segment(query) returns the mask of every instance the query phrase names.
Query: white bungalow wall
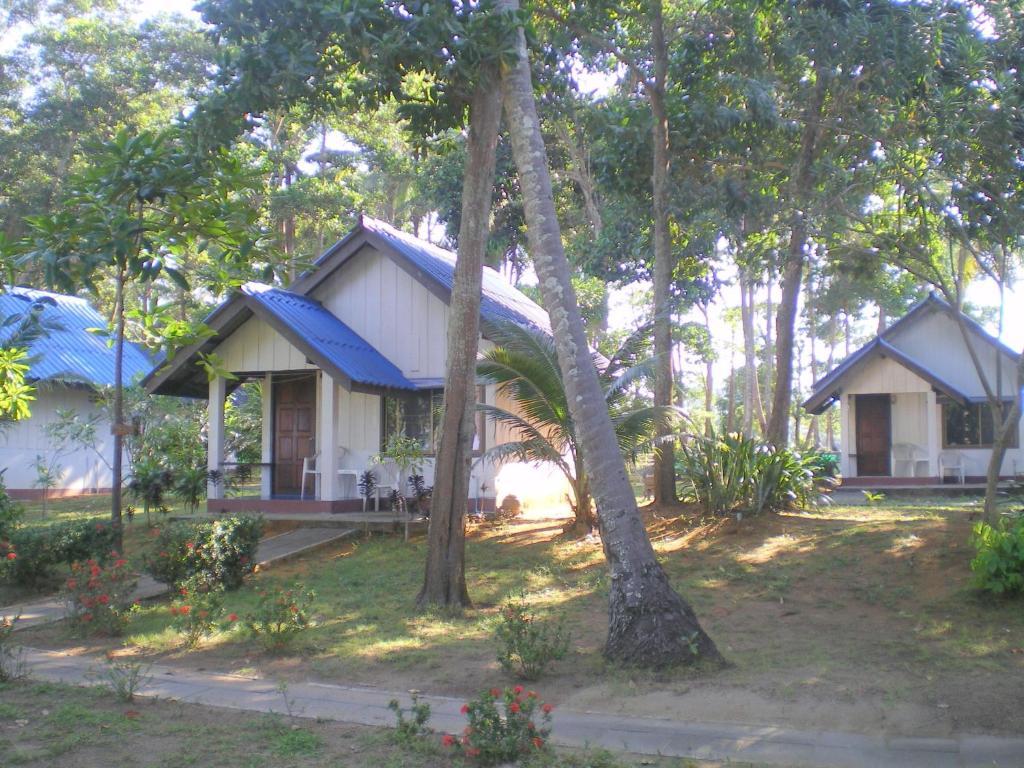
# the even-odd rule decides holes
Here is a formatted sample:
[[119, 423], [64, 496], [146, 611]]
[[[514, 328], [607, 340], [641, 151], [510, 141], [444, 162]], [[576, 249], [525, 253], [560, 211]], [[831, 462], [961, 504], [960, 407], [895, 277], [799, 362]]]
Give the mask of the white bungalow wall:
[[74, 410], [85, 418], [97, 410], [89, 390], [54, 385], [38, 387], [31, 405], [31, 418], [4, 426], [0, 433], [0, 469], [5, 469], [3, 479], [9, 489], [18, 491], [33, 490], [38, 476], [35, 467], [37, 455], [60, 466], [60, 481], [55, 491], [66, 493], [88, 493], [111, 488], [112, 476], [109, 466], [112, 462], [113, 444], [108, 421], [98, 424], [96, 431], [100, 455], [90, 449], [58, 449], [46, 434], [46, 426], [58, 422], [58, 410]]
[[[986, 473], [992, 450], [981, 448], [943, 449], [942, 444], [942, 408], [930, 383], [890, 358], [880, 358], [874, 360], [848, 382], [843, 391], [841, 402], [841, 471], [848, 477], [857, 476], [855, 430], [856, 419], [855, 397], [859, 394], [889, 394], [891, 398], [892, 443], [916, 445], [927, 453], [927, 477], [939, 476], [939, 454], [946, 449], [962, 455], [966, 475], [978, 477]], [[1007, 476], [1024, 470], [1024, 455], [1019, 448], [1007, 451], [1001, 472]], [[941, 351], [948, 350], [953, 358], [957, 352], [967, 354], [954, 338], [951, 343], [933, 342], [931, 346]], [[911, 476], [913, 472], [909, 465], [892, 463], [894, 476]], [[926, 471], [923, 463], [915, 468], [919, 477]], [[969, 384], [971, 377], [961, 373], [962, 381]], [[973, 365], [968, 358], [969, 373], [974, 374]], [[972, 386], [980, 388], [976, 374]], [[1024, 446], [1024, 432], [1019, 443]]]

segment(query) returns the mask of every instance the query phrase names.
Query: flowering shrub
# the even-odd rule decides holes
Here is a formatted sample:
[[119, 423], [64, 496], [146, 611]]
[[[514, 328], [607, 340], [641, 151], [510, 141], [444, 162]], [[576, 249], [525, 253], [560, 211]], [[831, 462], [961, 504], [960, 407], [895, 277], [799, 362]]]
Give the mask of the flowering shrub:
[[82, 563], [72, 563], [70, 577], [66, 580], [63, 591], [66, 607], [66, 616], [72, 628], [86, 635], [96, 634], [119, 635], [126, 626], [129, 612], [132, 608], [131, 597], [137, 582], [135, 575], [128, 569], [126, 561], [112, 552], [113, 561], [104, 567], [96, 560], [90, 559]]
[[503, 669], [525, 680], [538, 679], [552, 662], [565, 658], [569, 647], [569, 634], [562, 623], [548, 626], [538, 621], [523, 597], [509, 599], [502, 607], [499, 620], [495, 628], [495, 636], [499, 646], [497, 658]]
[[240, 587], [246, 575], [252, 572], [256, 561], [256, 553], [263, 528], [262, 518], [250, 516], [224, 518], [213, 522], [188, 523], [181, 522], [166, 526], [159, 533], [154, 543], [153, 552], [146, 560], [146, 570], [154, 579], [169, 585], [180, 584], [190, 577], [198, 575], [229, 590]]
[[8, 565], [6, 574], [9, 580], [22, 585], [36, 587], [51, 581], [54, 566], [63, 563], [68, 565], [90, 559], [105, 563], [110, 559], [110, 554], [117, 541], [116, 528], [109, 523], [92, 521], [78, 521], [38, 527], [17, 529], [11, 536], [7, 546], [9, 550], [13, 549], [16, 555]]
[[[501, 763], [514, 762], [546, 748], [550, 732], [552, 706], [541, 701], [534, 691], [525, 692], [522, 686], [502, 689], [495, 688], [485, 692], [462, 707], [462, 713], [467, 716], [468, 724], [461, 736], [446, 734], [442, 735], [442, 745], [453, 749], [481, 765], [495, 765]], [[541, 721], [539, 725], [535, 722], [535, 716], [539, 713]]]
[[195, 647], [200, 640], [213, 634], [224, 616], [223, 597], [224, 588], [218, 584], [212, 584], [197, 576], [193, 576], [180, 585], [176, 596], [169, 609], [174, 618], [173, 623], [175, 630], [184, 636], [186, 645], [191, 648]]
[[254, 611], [248, 614], [245, 619], [245, 625], [267, 650], [278, 651], [285, 649], [291, 644], [297, 634], [311, 626], [311, 608], [316, 594], [311, 590], [307, 590], [302, 584], [296, 584], [287, 589], [274, 588], [259, 592], [259, 600]]

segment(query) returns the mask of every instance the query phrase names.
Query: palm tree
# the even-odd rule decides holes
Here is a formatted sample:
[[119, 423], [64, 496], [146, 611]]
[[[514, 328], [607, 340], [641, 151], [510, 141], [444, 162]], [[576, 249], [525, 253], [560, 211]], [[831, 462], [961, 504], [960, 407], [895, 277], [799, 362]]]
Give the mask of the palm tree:
[[[506, 461], [547, 462], [555, 465], [565, 476], [573, 493], [569, 501], [574, 512], [576, 529], [587, 532], [597, 527], [589, 484], [569, 407], [553, 339], [543, 331], [510, 323], [499, 327], [490, 336], [498, 346], [483, 356], [477, 367], [480, 377], [498, 386], [498, 392], [514, 403], [514, 411], [488, 404], [477, 405], [489, 419], [508, 428], [519, 439], [497, 445], [484, 453], [487, 459], [498, 463]], [[628, 462], [634, 462], [640, 450], [651, 443], [651, 438], [662, 419], [671, 420], [677, 412], [673, 407], [640, 405], [630, 386], [652, 373], [654, 360], [646, 355], [651, 328], [645, 326], [628, 337], [609, 360], [595, 353], [595, 363], [620, 450]]]

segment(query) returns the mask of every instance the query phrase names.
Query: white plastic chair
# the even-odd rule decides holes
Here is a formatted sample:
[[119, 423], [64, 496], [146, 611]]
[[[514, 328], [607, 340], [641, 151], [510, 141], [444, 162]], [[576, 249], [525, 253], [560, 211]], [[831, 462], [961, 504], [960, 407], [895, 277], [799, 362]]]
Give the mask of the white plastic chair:
[[957, 477], [959, 484], [965, 484], [965, 477], [963, 457], [960, 453], [947, 451], [939, 453], [939, 462], [940, 478], [944, 479], [948, 472], [952, 472], [953, 476]]
[[[354, 491], [358, 491], [358, 487], [360, 472], [358, 469], [344, 468], [339, 468], [335, 471], [339, 479], [347, 477], [351, 477], [353, 480]], [[337, 456], [339, 463], [343, 462], [345, 458], [350, 452], [345, 446], [338, 446], [337, 451]]]
[[[917, 477], [917, 463], [927, 461], [927, 453], [924, 449], [917, 445], [908, 443], [897, 443], [892, 446], [892, 452], [895, 474], [897, 476], [904, 476]], [[901, 464], [908, 466], [908, 475], [901, 474], [900, 469]]]
[[[385, 462], [374, 467], [374, 471], [377, 477], [377, 483], [375, 489], [375, 511], [380, 512], [380, 505], [381, 491], [386, 490], [390, 493], [398, 488], [398, 467], [392, 462]], [[363, 500], [363, 513], [367, 511], [368, 498], [364, 495]]]
[[302, 474], [300, 492], [300, 500], [304, 500], [306, 484], [306, 479], [308, 475], [314, 475], [314, 498], [318, 497], [319, 493], [319, 481], [321, 473], [316, 466], [321, 452], [317, 451], [312, 456], [308, 456], [303, 458]]

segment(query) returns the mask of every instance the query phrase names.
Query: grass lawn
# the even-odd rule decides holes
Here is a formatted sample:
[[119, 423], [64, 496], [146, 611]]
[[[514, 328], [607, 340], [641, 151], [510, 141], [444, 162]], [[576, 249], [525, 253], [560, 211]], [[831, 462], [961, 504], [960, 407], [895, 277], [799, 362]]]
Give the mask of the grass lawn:
[[1019, 602], [991, 601], [970, 587], [968, 533], [978, 506], [963, 500], [928, 499], [870, 507], [828, 507], [804, 513], [708, 523], [693, 517], [663, 517], [647, 509], [652, 540], [675, 585], [686, 596], [732, 666], [714, 674], [675, 670], [647, 673], [609, 667], [600, 656], [606, 628], [607, 577], [599, 542], [563, 539], [560, 520], [533, 519], [469, 532], [467, 577], [476, 608], [463, 615], [417, 615], [412, 604], [422, 576], [426, 542], [382, 536], [348, 543], [258, 574], [248, 586], [228, 597], [227, 608], [244, 616], [267, 585], [300, 580], [317, 591], [316, 622], [286, 655], [267, 655], [238, 627], [187, 651], [171, 627], [166, 604], [151, 605], [136, 615], [122, 640], [81, 642], [67, 637], [58, 625], [25, 632], [25, 642], [41, 646], [120, 651], [163, 661], [281, 679], [319, 679], [464, 696], [507, 680], [496, 662], [491, 632], [501, 600], [522, 589], [541, 615], [564, 620], [573, 633], [570, 655], [534, 687], [560, 706], [664, 717], [788, 725], [793, 727], [938, 735], [956, 732], [1024, 733], [1019, 681], [1024, 670], [1024, 613]]
[[[402, 744], [395, 739], [394, 731], [272, 715], [252, 714], [163, 701], [139, 700], [126, 704], [105, 690], [21, 682], [0, 684], [0, 753], [3, 766], [35, 766], [39, 768], [105, 768], [112, 766], [159, 768], [182, 768], [207, 765], [222, 768], [306, 768], [374, 765], [380, 768], [446, 768], [459, 765], [434, 738]], [[537, 768], [626, 768], [637, 763], [602, 752], [569, 752], [530, 763]], [[644, 758], [640, 764], [665, 768], [710, 768], [715, 764], [678, 760]]]

